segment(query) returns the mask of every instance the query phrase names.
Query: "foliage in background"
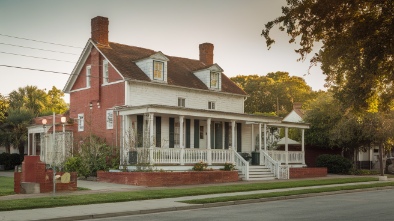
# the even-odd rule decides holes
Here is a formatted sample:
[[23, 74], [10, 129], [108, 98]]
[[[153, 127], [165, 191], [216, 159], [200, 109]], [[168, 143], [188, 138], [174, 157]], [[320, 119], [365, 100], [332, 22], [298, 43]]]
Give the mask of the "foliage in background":
[[112, 168], [118, 169], [120, 160], [119, 149], [110, 146], [106, 144], [104, 140], [96, 136], [92, 135], [92, 136], [85, 138], [78, 152], [74, 154], [74, 157], [68, 158], [65, 163], [65, 170], [71, 172], [75, 171], [79, 174], [77, 175], [86, 177], [91, 176], [96, 176], [98, 170], [102, 170], [107, 171]]
[[317, 157], [316, 163], [317, 167], [327, 167], [328, 173], [341, 174], [347, 174], [349, 173], [351, 168], [352, 168], [352, 163], [347, 159], [339, 155], [336, 155], [324, 154]]
[[0, 154], [0, 165], [4, 165], [6, 170], [11, 170], [15, 168], [15, 166], [19, 165], [23, 162], [24, 156], [16, 153], [11, 154], [9, 153], [5, 153], [5, 152]]
[[283, 7], [281, 16], [265, 24], [265, 28], [262, 33], [266, 40], [267, 47], [271, 47], [275, 41], [270, 36], [270, 30], [277, 25], [281, 31], [285, 31], [290, 38], [289, 43], [299, 43], [299, 49], [295, 50], [300, 56], [300, 60], [305, 60], [308, 55], [313, 53], [315, 48], [320, 46], [320, 50], [311, 57], [311, 65], [321, 64], [322, 71], [326, 76], [327, 85], [333, 89], [335, 95], [343, 104], [353, 109], [375, 111], [392, 107], [394, 94], [392, 87], [394, 83], [394, 28], [393, 24], [394, 16], [394, 2], [390, 0], [357, 0], [353, 1], [343, 0], [330, 1], [326, 0], [309, 1], [305, 0], [298, 1], [287, 1], [287, 5]]
[[245, 102], [245, 112], [253, 114], [256, 113], [272, 116], [272, 113], [282, 117], [287, 115], [293, 108], [293, 102], [305, 102], [315, 97], [316, 92], [312, 91], [311, 87], [307, 85], [304, 79], [294, 76], [289, 76], [289, 73], [285, 72], [277, 72], [273, 73], [269, 73], [265, 76], [252, 75], [246, 76], [240, 75], [230, 78], [250, 96]]
[[63, 99], [64, 93], [55, 87], [48, 91], [48, 95], [44, 90], [39, 89], [35, 86], [27, 86], [25, 87], [21, 87], [11, 92], [8, 98], [0, 95], [0, 145], [6, 146], [6, 152], [10, 152], [11, 146], [19, 149], [19, 153], [24, 154], [24, 147], [27, 141], [27, 128], [31, 123], [31, 121], [34, 117], [52, 114], [53, 110], [57, 113], [63, 113], [69, 108]]

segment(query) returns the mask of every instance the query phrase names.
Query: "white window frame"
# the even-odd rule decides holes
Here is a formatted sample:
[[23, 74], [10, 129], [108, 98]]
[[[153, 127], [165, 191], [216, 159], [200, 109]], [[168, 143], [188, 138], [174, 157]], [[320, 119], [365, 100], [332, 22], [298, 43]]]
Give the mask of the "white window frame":
[[[164, 70], [165, 66], [164, 68], [165, 65], [163, 61], [161, 61], [153, 60], [153, 79], [155, 80], [159, 80], [164, 81]], [[161, 75], [160, 77], [156, 77], [155, 74], [156, 70], [161, 71]], [[161, 70], [157, 69], [156, 68], [156, 64], [161, 64]]]
[[[220, 81], [219, 76], [220, 76], [219, 74], [221, 73], [217, 72], [210, 72], [210, 88], [217, 89], [219, 89], [219, 85]], [[213, 84], [214, 83], [216, 84]]]
[[103, 60], [103, 84], [108, 84], [109, 82], [109, 72], [108, 68], [109, 64], [107, 60]]
[[213, 101], [208, 101], [208, 109], [211, 110], [215, 110], [216, 108], [215, 102]]
[[78, 114], [78, 131], [84, 131], [84, 114], [82, 113], [80, 114]]
[[91, 67], [90, 65], [86, 67], [86, 87], [89, 88], [91, 87]]
[[114, 121], [114, 114], [113, 110], [107, 110], [106, 113], [106, 129], [113, 129]]
[[178, 107], [185, 107], [185, 98], [179, 97], [178, 98]]

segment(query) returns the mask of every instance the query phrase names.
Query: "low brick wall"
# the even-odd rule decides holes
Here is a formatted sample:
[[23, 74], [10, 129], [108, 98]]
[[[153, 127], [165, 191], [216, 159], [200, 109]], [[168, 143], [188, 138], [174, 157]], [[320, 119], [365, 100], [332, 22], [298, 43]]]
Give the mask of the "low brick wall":
[[308, 167], [306, 168], [290, 168], [290, 172], [289, 170], [290, 175], [290, 179], [303, 178], [323, 177], [327, 176], [327, 168], [323, 167]]
[[[23, 182], [40, 183], [40, 193], [51, 192], [53, 191], [53, 170], [46, 170], [45, 163], [39, 161], [39, 156], [25, 156], [24, 160], [22, 164], [22, 172], [14, 172], [14, 192], [18, 194], [22, 192], [21, 187], [21, 183]], [[61, 183], [60, 181], [56, 182], [56, 191], [73, 191], [77, 190], [77, 172], [70, 172], [70, 183]], [[57, 175], [64, 175], [58, 172]]]
[[202, 171], [180, 172], [111, 172], [97, 171], [97, 181], [131, 185], [146, 186], [152, 187], [167, 186], [191, 185], [198, 184], [221, 183], [231, 182], [235, 182], [239, 180], [238, 173], [237, 171]]

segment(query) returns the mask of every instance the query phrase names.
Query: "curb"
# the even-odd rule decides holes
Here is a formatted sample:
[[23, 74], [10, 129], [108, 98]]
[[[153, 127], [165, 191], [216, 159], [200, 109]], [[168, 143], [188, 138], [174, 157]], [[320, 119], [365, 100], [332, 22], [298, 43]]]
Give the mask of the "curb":
[[389, 186], [385, 187], [380, 187], [361, 189], [347, 190], [335, 191], [331, 192], [313, 193], [296, 195], [276, 197], [267, 198], [253, 199], [234, 201], [223, 202], [202, 204], [197, 204], [178, 207], [173, 207], [153, 209], [119, 212], [114, 213], [96, 214], [87, 215], [64, 217], [45, 219], [41, 219], [41, 221], [48, 221], [52, 220], [61, 221], [86, 220], [91, 219], [106, 218], [124, 216], [139, 215], [156, 213], [165, 212], [178, 211], [198, 209], [211, 208], [217, 207], [237, 205], [257, 203], [284, 200], [288, 200], [305, 198], [321, 196], [330, 195], [344, 194], [351, 193], [372, 191], [394, 189], [394, 186]]

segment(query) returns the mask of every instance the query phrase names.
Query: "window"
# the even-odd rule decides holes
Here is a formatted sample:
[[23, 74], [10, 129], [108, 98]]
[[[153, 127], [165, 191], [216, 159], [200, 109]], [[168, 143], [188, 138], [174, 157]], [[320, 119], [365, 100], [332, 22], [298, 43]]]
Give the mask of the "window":
[[106, 125], [107, 129], [113, 129], [113, 110], [107, 110], [106, 113]]
[[86, 69], [86, 87], [89, 88], [90, 88], [91, 84], [91, 66], [87, 66]]
[[154, 61], [153, 62], [153, 79], [156, 80], [164, 80], [164, 62]]
[[213, 88], [218, 89], [219, 87], [219, 73], [217, 72], [211, 72], [210, 77], [210, 88]]
[[209, 101], [208, 104], [208, 109], [214, 110], [215, 108], [215, 102], [211, 101]]
[[181, 107], [185, 107], [185, 98], [178, 98], [178, 106]]
[[84, 131], [84, 114], [78, 114], [78, 131]]
[[204, 139], [204, 126], [200, 126], [200, 134], [199, 135], [200, 139]]
[[107, 84], [109, 83], [109, 79], [108, 66], [108, 62], [109, 61], [105, 60], [103, 62], [103, 84]]

